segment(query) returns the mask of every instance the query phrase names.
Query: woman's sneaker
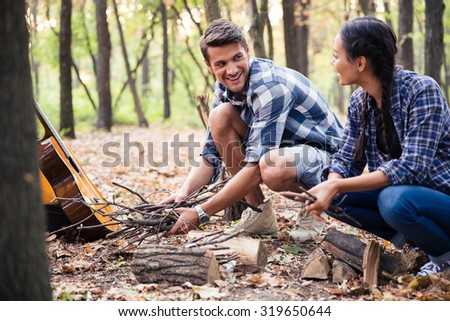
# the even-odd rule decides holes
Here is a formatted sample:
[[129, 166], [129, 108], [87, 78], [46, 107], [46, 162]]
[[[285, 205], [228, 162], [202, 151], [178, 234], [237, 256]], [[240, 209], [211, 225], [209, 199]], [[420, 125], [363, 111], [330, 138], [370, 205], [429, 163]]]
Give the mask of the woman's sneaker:
[[431, 261], [422, 266], [420, 270], [416, 275], [417, 276], [426, 276], [432, 274], [440, 273], [444, 272], [448, 269], [450, 269], [450, 261], [449, 259], [446, 263], [442, 264], [437, 264]]

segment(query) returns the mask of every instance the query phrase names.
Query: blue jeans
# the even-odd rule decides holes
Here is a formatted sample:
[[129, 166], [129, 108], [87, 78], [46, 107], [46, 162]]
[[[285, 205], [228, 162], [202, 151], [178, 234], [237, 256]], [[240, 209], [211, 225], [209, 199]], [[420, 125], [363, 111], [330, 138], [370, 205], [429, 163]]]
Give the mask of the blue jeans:
[[327, 214], [341, 221], [374, 234], [393, 243], [396, 247], [400, 248], [406, 243], [419, 247], [427, 254], [434, 263], [441, 264], [450, 259], [450, 195], [426, 187], [410, 185], [400, 185], [398, 186], [390, 186], [381, 190], [341, 194], [333, 203], [342, 208], [345, 214], [341, 214], [328, 210]]

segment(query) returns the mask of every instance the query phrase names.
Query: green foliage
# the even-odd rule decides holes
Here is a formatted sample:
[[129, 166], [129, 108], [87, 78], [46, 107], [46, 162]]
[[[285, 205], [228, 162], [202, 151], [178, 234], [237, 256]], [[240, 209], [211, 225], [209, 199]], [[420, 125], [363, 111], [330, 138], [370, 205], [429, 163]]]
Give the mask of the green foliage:
[[[165, 126], [202, 126], [195, 107], [197, 103], [194, 96], [202, 93], [213, 94], [206, 85], [204, 75], [208, 74], [198, 47], [199, 31], [192, 19], [200, 23], [201, 29], [207, 28], [202, 1], [187, 1], [192, 17], [186, 9], [184, 0], [174, 0], [173, 5], [176, 10], [169, 8], [168, 12], [170, 80], [171, 118], [163, 121], [162, 54], [162, 31], [159, 0], [116, 0], [127, 47], [131, 68], [135, 68], [142, 54], [145, 43], [149, 44], [147, 55], [149, 59], [149, 84], [143, 85], [142, 64], [137, 70], [135, 77], [145, 115], [150, 124], [161, 123]], [[358, 15], [356, 8], [351, 7], [343, 8], [346, 2], [318, 0], [312, 2], [309, 12], [309, 77], [324, 95], [334, 111], [338, 113], [337, 100], [339, 87], [334, 69], [330, 64], [332, 56], [334, 38], [345, 21], [345, 9], [351, 20]], [[37, 25], [31, 28], [31, 48], [33, 59], [39, 63], [38, 100], [56, 128], [59, 120], [59, 86], [58, 41], [59, 19], [60, 1], [49, 0], [45, 2], [39, 1], [37, 16]], [[82, 78], [96, 105], [98, 100], [93, 62], [88, 46], [93, 54], [97, 56], [95, 5], [93, 0], [73, 1], [72, 26], [72, 55]], [[128, 87], [121, 93], [122, 88], [127, 79], [117, 26], [113, 11], [109, 2], [108, 19], [112, 45], [111, 70], [111, 85], [112, 101], [114, 106], [113, 119], [115, 124], [137, 124], [137, 117], [134, 108], [134, 103]], [[77, 78], [73, 71], [73, 105], [77, 129], [89, 129], [96, 125], [97, 114]], [[280, 65], [285, 65], [284, 46], [283, 30], [281, 0], [269, 2], [269, 10], [274, 39], [274, 61]], [[424, 46], [424, 0], [416, 0], [415, 5], [415, 16], [413, 37], [417, 72], [423, 72], [423, 58], [426, 53]], [[220, 1], [222, 16], [230, 18], [247, 30], [249, 22], [244, 2], [227, 1]], [[450, 56], [450, 12], [447, 8], [444, 14], [445, 31], [444, 36], [446, 54]], [[398, 5], [396, 1], [390, 1], [391, 18], [396, 29], [398, 23]], [[384, 19], [387, 15], [381, 11], [377, 15]], [[345, 87], [344, 91], [348, 96], [352, 89]], [[85, 1], [83, 13], [80, 9]]]

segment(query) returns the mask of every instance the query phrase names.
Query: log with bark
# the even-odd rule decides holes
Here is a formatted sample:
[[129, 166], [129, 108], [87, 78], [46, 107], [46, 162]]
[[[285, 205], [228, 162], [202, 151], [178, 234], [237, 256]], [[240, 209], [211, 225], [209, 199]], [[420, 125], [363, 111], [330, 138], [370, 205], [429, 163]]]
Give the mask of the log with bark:
[[392, 253], [380, 249], [379, 246], [372, 243], [370, 245], [355, 236], [343, 233], [335, 229], [330, 229], [324, 238], [320, 245], [324, 249], [330, 253], [334, 258], [345, 262], [360, 272], [364, 272], [365, 281], [373, 284], [377, 282], [376, 277], [380, 281], [387, 281], [396, 275], [407, 273], [414, 264], [413, 260], [418, 257], [409, 257], [398, 251]]
[[[198, 240], [195, 244], [200, 247], [204, 247], [205, 246], [213, 252], [218, 260], [226, 260], [229, 258], [236, 258], [236, 264], [235, 271], [240, 271], [250, 273], [258, 271], [263, 271], [267, 263], [268, 254], [267, 253], [267, 248], [261, 240], [248, 237], [236, 236], [221, 242], [220, 239], [225, 239], [223, 235], [216, 239], [214, 233], [210, 233], [202, 231], [195, 230], [188, 233], [188, 240], [191, 242]], [[201, 245], [211, 243], [212, 240], [216, 240], [217, 243], [206, 245]]]
[[135, 276], [137, 281], [141, 283], [155, 283], [166, 282], [171, 284], [180, 285], [189, 282], [194, 285], [203, 285], [207, 283], [211, 284], [216, 280], [220, 279], [219, 266], [214, 254], [212, 251], [201, 249], [189, 249], [172, 246], [152, 245], [139, 248], [135, 250], [133, 259], [130, 264], [131, 270]]

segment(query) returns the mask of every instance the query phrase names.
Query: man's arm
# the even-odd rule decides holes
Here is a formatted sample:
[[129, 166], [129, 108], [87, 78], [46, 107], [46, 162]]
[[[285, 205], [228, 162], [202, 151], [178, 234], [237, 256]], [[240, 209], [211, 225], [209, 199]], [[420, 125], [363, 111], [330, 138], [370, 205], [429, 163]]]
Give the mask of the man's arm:
[[[240, 200], [249, 193], [249, 192], [258, 187], [261, 182], [261, 177], [258, 163], [249, 163], [226, 183], [228, 184], [209, 200], [203, 204], [201, 206], [204, 212], [211, 216], [235, 203]], [[192, 208], [181, 208], [174, 210], [180, 215], [177, 221], [174, 225], [171, 230], [166, 233], [166, 237], [173, 234], [186, 233], [190, 230], [194, 229], [199, 226], [198, 215], [196, 210]], [[263, 201], [264, 196], [261, 192], [261, 198], [260, 203], [264, 202]]]

